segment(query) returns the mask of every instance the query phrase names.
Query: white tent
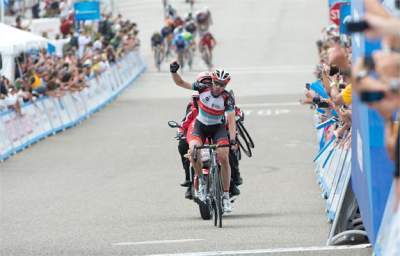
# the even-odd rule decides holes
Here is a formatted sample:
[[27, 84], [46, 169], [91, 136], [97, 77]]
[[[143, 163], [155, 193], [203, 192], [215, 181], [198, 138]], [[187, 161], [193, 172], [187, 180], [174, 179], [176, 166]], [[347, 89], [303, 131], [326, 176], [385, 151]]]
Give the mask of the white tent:
[[0, 22], [0, 52], [5, 55], [16, 54], [36, 48], [40, 48], [47, 47], [48, 40], [44, 38], [29, 32], [21, 30], [5, 24]]
[[3, 67], [1, 73], [13, 81], [14, 67], [14, 57], [20, 53], [34, 49], [43, 48], [47, 48], [48, 40], [42, 37], [35, 35], [32, 33], [15, 28], [7, 25], [3, 23], [0, 23], [0, 52], [2, 56], [3, 63]]

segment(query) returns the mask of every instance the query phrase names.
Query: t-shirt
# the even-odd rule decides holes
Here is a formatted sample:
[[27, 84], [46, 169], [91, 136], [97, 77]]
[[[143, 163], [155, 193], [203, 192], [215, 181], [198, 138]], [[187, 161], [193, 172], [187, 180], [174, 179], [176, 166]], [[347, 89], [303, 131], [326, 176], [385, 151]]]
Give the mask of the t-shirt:
[[192, 89], [199, 92], [199, 101], [198, 99], [199, 112], [196, 119], [205, 125], [209, 125], [224, 124], [225, 120], [225, 112], [233, 112], [235, 108], [234, 107], [234, 101], [230, 94], [225, 90], [220, 96], [214, 97], [211, 93], [211, 88], [207, 85], [200, 83], [196, 82], [192, 84]]
[[341, 94], [342, 94], [342, 97], [343, 101], [346, 105], [350, 105], [352, 102], [352, 85], [350, 84], [348, 84], [343, 90]]

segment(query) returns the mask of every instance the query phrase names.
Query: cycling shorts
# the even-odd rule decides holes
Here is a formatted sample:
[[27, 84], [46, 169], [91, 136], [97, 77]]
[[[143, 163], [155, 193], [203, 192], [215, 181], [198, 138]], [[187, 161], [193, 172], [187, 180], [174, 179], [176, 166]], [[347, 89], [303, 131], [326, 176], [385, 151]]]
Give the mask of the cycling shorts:
[[210, 125], [205, 125], [198, 120], [196, 118], [195, 122], [194, 127], [191, 133], [190, 140], [195, 140], [200, 142], [203, 144], [207, 138], [211, 138], [213, 143], [215, 143], [219, 145], [228, 145], [229, 143], [228, 136], [226, 128], [224, 124]]

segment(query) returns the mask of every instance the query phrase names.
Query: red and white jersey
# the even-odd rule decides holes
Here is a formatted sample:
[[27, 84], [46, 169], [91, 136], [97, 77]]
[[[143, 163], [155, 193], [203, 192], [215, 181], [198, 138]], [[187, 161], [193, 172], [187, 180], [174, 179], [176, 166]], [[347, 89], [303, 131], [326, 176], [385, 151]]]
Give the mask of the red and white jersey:
[[214, 97], [211, 93], [211, 88], [207, 85], [195, 82], [192, 86], [193, 90], [199, 91], [199, 98], [198, 103], [199, 111], [197, 116], [197, 120], [198, 120], [205, 125], [209, 125], [224, 124], [225, 120], [225, 112], [230, 112], [235, 110], [234, 105], [234, 101], [230, 94], [225, 90], [220, 96]]

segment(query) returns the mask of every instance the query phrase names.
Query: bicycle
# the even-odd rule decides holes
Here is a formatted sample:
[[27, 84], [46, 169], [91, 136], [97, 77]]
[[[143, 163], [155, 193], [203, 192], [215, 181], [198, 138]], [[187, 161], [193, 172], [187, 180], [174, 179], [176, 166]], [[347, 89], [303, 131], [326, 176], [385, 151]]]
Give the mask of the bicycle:
[[223, 209], [223, 201], [222, 203], [223, 193], [222, 180], [221, 171], [217, 161], [217, 153], [216, 151], [218, 148], [229, 147], [232, 145], [224, 145], [210, 144], [194, 148], [193, 156], [193, 160], [197, 162], [197, 150], [205, 149], [209, 149], [210, 156], [209, 165], [210, 163], [209, 172], [205, 184], [203, 184], [206, 195], [206, 200], [202, 209], [201, 210], [207, 207], [214, 219], [214, 226], [219, 226], [217, 227], [222, 228], [222, 216], [224, 212]]

